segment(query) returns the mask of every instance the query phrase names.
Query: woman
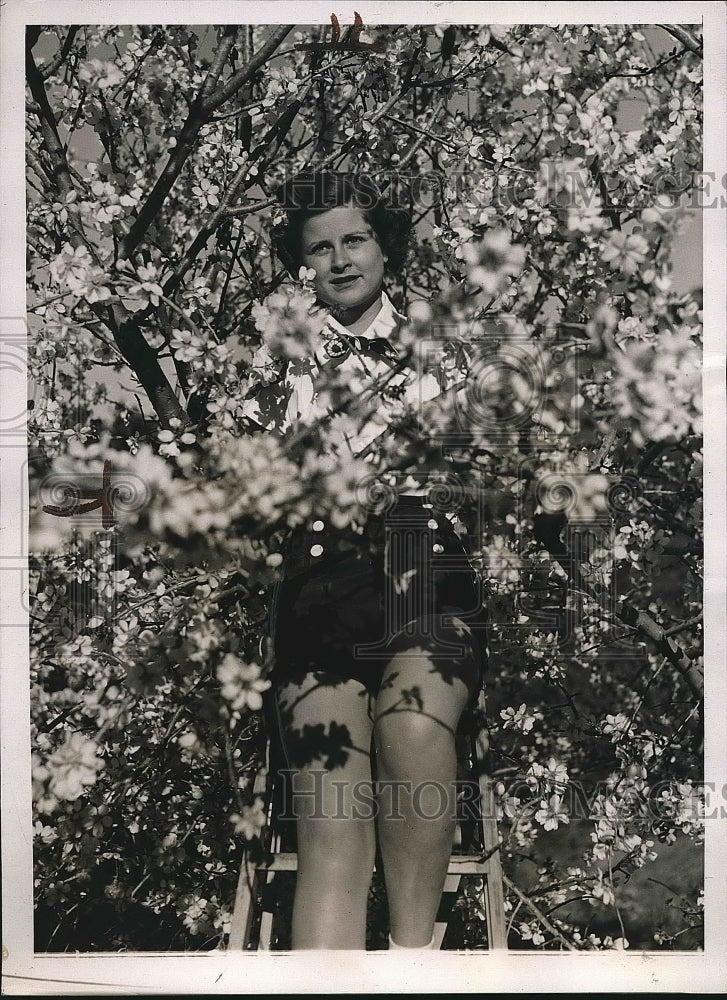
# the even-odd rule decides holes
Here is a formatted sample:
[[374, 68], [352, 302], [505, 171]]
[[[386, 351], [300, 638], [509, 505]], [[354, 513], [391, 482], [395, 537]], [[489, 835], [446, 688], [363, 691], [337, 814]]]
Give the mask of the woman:
[[[377, 825], [390, 913], [390, 948], [431, 948], [434, 924], [453, 841], [454, 826], [455, 734], [461, 713], [478, 690], [484, 648], [477, 586], [454, 525], [415, 485], [384, 512], [370, 512], [361, 530], [334, 530], [318, 518], [294, 532], [289, 541], [283, 575], [271, 607], [274, 655], [273, 681], [297, 824], [298, 870], [292, 929], [292, 948], [365, 949], [366, 905], [374, 863]], [[292, 426], [326, 414], [316, 392], [316, 377], [328, 365], [342, 365], [354, 401], [364, 385], [397, 366], [396, 331], [401, 320], [382, 287], [386, 272], [395, 272], [404, 262], [409, 224], [403, 213], [387, 208], [374, 184], [367, 177], [324, 172], [299, 175], [282, 192], [287, 221], [277, 236], [277, 251], [293, 276], [302, 266], [315, 272], [313, 284], [318, 299], [329, 311], [326, 345], [312, 368], [287, 379], [286, 419]], [[386, 426], [383, 403], [367, 426], [346, 442], [354, 454], [364, 454]]]

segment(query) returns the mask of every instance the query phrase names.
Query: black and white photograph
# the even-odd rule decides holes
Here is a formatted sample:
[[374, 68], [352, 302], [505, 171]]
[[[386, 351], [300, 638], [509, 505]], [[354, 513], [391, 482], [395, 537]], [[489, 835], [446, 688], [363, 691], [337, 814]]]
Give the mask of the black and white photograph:
[[718, 992], [727, 985], [725, 956], [725, 620], [725, 10], [719, 3], [369, 4], [332, 11], [325, 4], [13, 2], [4, 7], [1, 363], [4, 992], [71, 992], [464, 992], [625, 989]]

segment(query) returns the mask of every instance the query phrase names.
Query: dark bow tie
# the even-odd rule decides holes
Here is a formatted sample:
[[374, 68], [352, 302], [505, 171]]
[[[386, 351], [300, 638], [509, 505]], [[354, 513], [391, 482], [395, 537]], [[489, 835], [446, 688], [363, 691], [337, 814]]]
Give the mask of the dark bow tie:
[[359, 354], [377, 356], [388, 362], [392, 363], [396, 360], [397, 352], [393, 345], [386, 338], [366, 338], [350, 335], [343, 336], [335, 335], [324, 345], [324, 352], [329, 359], [341, 361], [353, 351]]

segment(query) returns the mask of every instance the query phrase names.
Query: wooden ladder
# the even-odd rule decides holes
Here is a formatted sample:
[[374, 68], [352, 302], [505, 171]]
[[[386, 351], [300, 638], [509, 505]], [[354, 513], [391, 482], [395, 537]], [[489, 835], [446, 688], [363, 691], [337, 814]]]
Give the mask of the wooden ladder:
[[[479, 901], [486, 923], [489, 950], [508, 948], [499, 835], [496, 818], [494, 793], [491, 779], [485, 771], [490, 752], [485, 732], [458, 733], [458, 758], [468, 760], [470, 773], [475, 771], [479, 800], [475, 823], [479, 828], [479, 844], [476, 851], [460, 851], [455, 847], [451, 856], [434, 932], [436, 948], [441, 948], [451, 910], [463, 876], [479, 876], [482, 880], [482, 888], [478, 891]], [[266, 771], [260, 771], [255, 782], [252, 795], [262, 797], [266, 803], [267, 824], [260, 835], [266, 858], [262, 863], [253, 863], [245, 854], [242, 860], [229, 936], [228, 950], [253, 950], [257, 938], [257, 949], [264, 951], [271, 950], [274, 912], [268, 901], [269, 889], [277, 872], [297, 872], [297, 853], [280, 851], [281, 835], [275, 828], [273, 788]], [[484, 710], [484, 693], [480, 693], [478, 708]], [[464, 836], [464, 824], [460, 823], [457, 827]], [[463, 836], [464, 844], [473, 838]], [[253, 934], [259, 920], [258, 934]]]

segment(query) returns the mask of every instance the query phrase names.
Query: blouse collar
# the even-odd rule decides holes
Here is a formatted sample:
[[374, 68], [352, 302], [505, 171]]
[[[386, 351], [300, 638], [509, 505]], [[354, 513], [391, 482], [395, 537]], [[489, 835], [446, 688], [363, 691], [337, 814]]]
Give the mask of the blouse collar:
[[[405, 320], [404, 316], [396, 310], [386, 292], [382, 289], [381, 293], [382, 303], [381, 308], [365, 330], [357, 336], [365, 339], [386, 338]], [[350, 331], [329, 314], [327, 321], [327, 325], [337, 332], [350, 336]]]

